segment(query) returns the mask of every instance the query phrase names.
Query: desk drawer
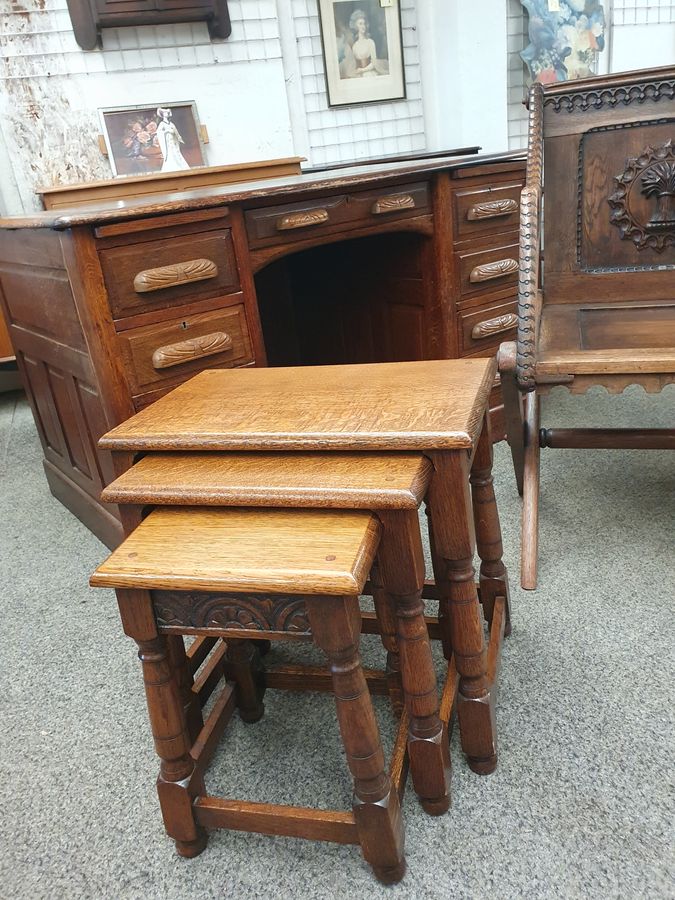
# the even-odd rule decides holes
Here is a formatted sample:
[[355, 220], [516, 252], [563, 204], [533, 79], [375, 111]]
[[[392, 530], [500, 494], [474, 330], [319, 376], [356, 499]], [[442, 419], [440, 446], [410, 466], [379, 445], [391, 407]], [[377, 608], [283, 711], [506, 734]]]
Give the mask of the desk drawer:
[[253, 361], [253, 355], [243, 303], [226, 308], [121, 332], [118, 337], [132, 394], [137, 395], [166, 386], [177, 384], [207, 367], [226, 368], [245, 365]]
[[515, 242], [496, 247], [470, 252], [455, 253], [459, 295], [462, 299], [495, 290], [501, 290], [517, 284], [519, 262], [519, 245]]
[[510, 230], [519, 227], [519, 205], [523, 182], [518, 182], [492, 187], [473, 188], [469, 190], [460, 190], [455, 192], [453, 198], [456, 241], [460, 241], [486, 234]]
[[401, 185], [301, 202], [249, 210], [245, 215], [250, 246], [256, 247], [308, 239], [315, 234], [344, 230], [347, 225], [367, 225], [425, 214], [430, 211], [427, 183]]
[[235, 292], [240, 286], [230, 228], [208, 232], [173, 236], [157, 240], [128, 244], [98, 251], [114, 319], [149, 311], [154, 308], [165, 308], [192, 300], [202, 299]]
[[472, 355], [481, 350], [492, 347], [497, 347], [501, 343], [515, 338], [517, 323], [517, 300], [496, 301], [491, 304], [462, 311], [458, 314], [461, 355]]

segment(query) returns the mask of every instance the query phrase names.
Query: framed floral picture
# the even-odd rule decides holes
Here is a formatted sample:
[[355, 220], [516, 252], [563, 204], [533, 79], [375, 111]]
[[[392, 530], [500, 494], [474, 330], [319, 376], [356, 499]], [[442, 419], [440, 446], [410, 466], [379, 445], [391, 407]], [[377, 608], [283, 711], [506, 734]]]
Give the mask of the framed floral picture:
[[322, 41], [329, 107], [395, 100], [405, 98], [405, 82], [401, 27], [400, 0], [319, 0]]
[[584, 78], [598, 73], [600, 56], [605, 47], [605, 36], [606, 24], [603, 4], [597, 0], [520, 0], [529, 15], [528, 31], [530, 43], [520, 54], [534, 81], [549, 83]]
[[99, 110], [108, 157], [115, 177], [183, 170], [206, 165], [204, 154], [200, 138], [201, 130], [194, 101], [147, 106], [133, 106], [109, 108]]

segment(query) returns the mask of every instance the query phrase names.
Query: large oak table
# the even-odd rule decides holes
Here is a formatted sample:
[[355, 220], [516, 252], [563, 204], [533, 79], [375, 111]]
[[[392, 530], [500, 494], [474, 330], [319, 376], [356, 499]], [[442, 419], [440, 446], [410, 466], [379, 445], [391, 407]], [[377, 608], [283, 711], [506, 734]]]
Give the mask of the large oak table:
[[[112, 452], [118, 472], [130, 466], [135, 452], [200, 451], [423, 451], [435, 466], [427, 499], [439, 613], [446, 618], [459, 679], [458, 710], [463, 747], [474, 771], [491, 772], [496, 763], [493, 678], [489, 670], [478, 593], [474, 579], [473, 558], [478, 536], [478, 551], [482, 561], [480, 582], [484, 606], [498, 594], [509, 601], [497, 512], [492, 488], [488, 404], [496, 367], [494, 359], [465, 359], [357, 365], [204, 371], [102, 437], [99, 446]], [[472, 509], [470, 481], [474, 488]]]

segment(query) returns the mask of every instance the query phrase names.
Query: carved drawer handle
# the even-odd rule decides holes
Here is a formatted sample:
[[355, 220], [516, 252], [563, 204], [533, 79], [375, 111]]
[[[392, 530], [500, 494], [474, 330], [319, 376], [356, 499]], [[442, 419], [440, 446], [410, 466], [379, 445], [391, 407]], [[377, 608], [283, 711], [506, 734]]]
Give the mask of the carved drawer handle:
[[470, 221], [489, 219], [509, 215], [518, 211], [518, 202], [512, 199], [501, 199], [478, 204], [470, 208], [467, 213], [467, 219]]
[[512, 312], [504, 315], [483, 321], [476, 324], [471, 331], [471, 338], [474, 340], [482, 339], [511, 329], [517, 325], [518, 321], [518, 316]]
[[325, 209], [317, 209], [315, 210], [288, 214], [279, 218], [276, 223], [276, 227], [278, 231], [282, 231], [295, 229], [318, 225], [329, 220], [329, 212]]
[[216, 278], [218, 274], [218, 267], [214, 262], [208, 259], [196, 259], [138, 272], [134, 279], [134, 288], [137, 293], [142, 293], [154, 291], [188, 283]]
[[161, 347], [155, 350], [152, 356], [152, 363], [155, 369], [162, 369], [193, 360], [216, 354], [232, 348], [233, 341], [229, 334], [220, 331]]
[[519, 265], [517, 260], [510, 258], [499, 260], [477, 266], [470, 272], [469, 281], [472, 283], [478, 283], [512, 274], [518, 271]]
[[406, 209], [411, 209], [416, 207], [414, 196], [407, 194], [397, 194], [383, 197], [377, 199], [371, 208], [371, 212], [375, 215], [390, 213]]

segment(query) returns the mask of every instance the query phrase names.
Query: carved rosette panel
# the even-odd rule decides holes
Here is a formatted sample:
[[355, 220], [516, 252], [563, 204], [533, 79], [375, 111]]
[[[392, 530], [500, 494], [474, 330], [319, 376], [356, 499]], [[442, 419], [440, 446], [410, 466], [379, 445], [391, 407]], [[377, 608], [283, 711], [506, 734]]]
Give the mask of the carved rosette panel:
[[154, 610], [158, 626], [165, 631], [185, 627], [218, 631], [239, 630], [268, 632], [284, 632], [300, 635], [311, 634], [306, 612], [304, 598], [295, 596], [278, 598], [253, 595], [168, 591], [158, 591], [152, 593]]
[[668, 246], [675, 244], [675, 148], [669, 139], [665, 144], [655, 148], [648, 146], [637, 158], [628, 158], [624, 172], [614, 178], [614, 192], [608, 199], [610, 210], [610, 222], [619, 229], [621, 239], [632, 241], [638, 251], [648, 247], [660, 253]]

